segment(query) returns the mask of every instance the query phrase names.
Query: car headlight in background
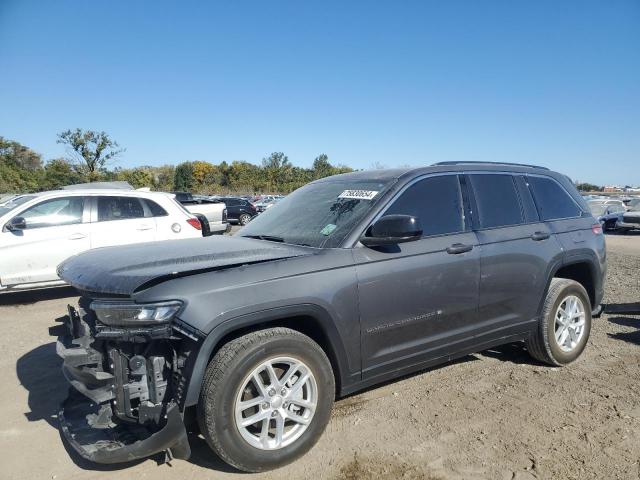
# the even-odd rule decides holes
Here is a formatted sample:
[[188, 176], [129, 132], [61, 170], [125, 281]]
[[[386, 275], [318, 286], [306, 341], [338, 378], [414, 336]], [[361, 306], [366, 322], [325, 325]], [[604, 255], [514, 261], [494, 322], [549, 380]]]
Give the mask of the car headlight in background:
[[92, 303], [90, 308], [94, 311], [99, 321], [107, 325], [114, 326], [145, 326], [163, 324], [170, 322], [178, 312], [182, 306], [181, 302], [176, 301], [148, 304], [117, 303], [96, 301]]

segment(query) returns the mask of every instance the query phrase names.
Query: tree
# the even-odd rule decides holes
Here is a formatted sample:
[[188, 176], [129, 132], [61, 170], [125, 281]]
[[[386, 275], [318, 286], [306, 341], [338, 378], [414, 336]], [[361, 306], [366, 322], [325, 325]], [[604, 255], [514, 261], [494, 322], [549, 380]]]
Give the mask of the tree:
[[282, 152], [273, 152], [270, 156], [262, 159], [262, 164], [268, 184], [268, 189], [272, 192], [278, 191], [281, 185], [287, 182], [291, 167], [292, 166], [287, 156]]
[[154, 182], [154, 176], [148, 167], [138, 167], [138, 168], [118, 170], [116, 178], [119, 180], [125, 181], [135, 188], [152, 187]]
[[314, 179], [317, 179], [332, 175], [333, 167], [329, 162], [327, 154], [321, 154], [315, 158], [312, 166], [313, 174]]
[[45, 190], [51, 190], [60, 188], [67, 185], [70, 185], [82, 182], [82, 176], [70, 162], [63, 158], [48, 160], [44, 168], [44, 177], [43, 186]]
[[105, 167], [108, 162], [124, 152], [116, 141], [112, 140], [108, 134], [103, 131], [99, 132], [90, 130], [84, 131], [77, 127], [75, 130], [67, 130], [58, 134], [58, 138], [57, 143], [66, 145], [70, 151], [70, 160], [76, 163], [79, 169], [85, 176], [88, 181], [93, 181], [98, 179], [100, 173]]
[[173, 189], [176, 191], [186, 191], [188, 192], [192, 190], [194, 182], [194, 170], [192, 162], [184, 162], [177, 165], [175, 169]]
[[166, 165], [158, 167], [153, 167], [152, 172], [154, 177], [153, 181], [154, 189], [160, 191], [170, 191], [173, 189], [175, 174], [175, 167], [172, 165]]
[[0, 192], [13, 192], [36, 191], [42, 189], [42, 181], [43, 173], [41, 157], [39, 154], [17, 142], [0, 137]]
[[601, 187], [593, 184], [587, 183], [578, 183], [576, 186], [579, 191], [590, 192], [601, 191], [604, 189]]
[[265, 187], [266, 183], [261, 167], [245, 161], [233, 161], [231, 165], [227, 167], [226, 186], [229, 190], [237, 192], [249, 193], [262, 192]]
[[263, 168], [268, 169], [272, 169], [276, 170], [291, 167], [291, 164], [287, 156], [282, 152], [273, 152], [270, 156], [262, 159], [262, 164]]

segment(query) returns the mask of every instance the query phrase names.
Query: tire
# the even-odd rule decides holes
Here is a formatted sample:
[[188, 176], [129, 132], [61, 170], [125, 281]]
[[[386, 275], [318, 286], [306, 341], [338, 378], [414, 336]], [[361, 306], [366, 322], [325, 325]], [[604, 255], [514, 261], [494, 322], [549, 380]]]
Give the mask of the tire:
[[[247, 472], [258, 472], [273, 469], [289, 463], [303, 455], [317, 442], [329, 420], [335, 395], [335, 382], [331, 364], [324, 351], [310, 338], [294, 330], [279, 327], [253, 332], [233, 340], [223, 345], [210, 362], [206, 370], [197, 410], [199, 427], [209, 446], [223, 461], [240, 470]], [[243, 430], [238, 421], [237, 402], [246, 401], [247, 392], [253, 389], [257, 392], [252, 373], [266, 362], [278, 362], [284, 358], [301, 362], [307, 370], [300, 370], [300, 376], [292, 378], [293, 385], [284, 384], [284, 388], [272, 397], [273, 380], [269, 384], [266, 370], [259, 373], [264, 385], [263, 395], [257, 394], [249, 401], [257, 400], [259, 404], [239, 414], [244, 419], [263, 413], [267, 416]], [[297, 401], [290, 397], [280, 395], [288, 386], [292, 394], [299, 380], [302, 384], [297, 392], [308, 397], [314, 392], [317, 402], [314, 410], [292, 405]], [[292, 408], [309, 416], [305, 426], [285, 418]], [[291, 443], [277, 446], [276, 428], [280, 421], [283, 426], [281, 438], [289, 434]], [[287, 370], [280, 370], [276, 363], [275, 373], [281, 381], [285, 378]], [[276, 445], [270, 449], [264, 448], [263, 441]], [[267, 438], [263, 440], [264, 426], [266, 421]], [[291, 398], [291, 404], [278, 402]], [[260, 447], [249, 442], [260, 442]], [[275, 431], [271, 439], [271, 428]], [[253, 434], [248, 429], [256, 429]], [[269, 411], [275, 408], [278, 412]]]
[[[563, 366], [576, 360], [583, 351], [586, 346], [590, 332], [592, 319], [591, 315], [592, 309], [588, 294], [582, 285], [572, 280], [559, 278], [552, 278], [545, 300], [537, 329], [526, 342], [529, 353], [535, 359], [553, 366]], [[556, 315], [560, 315], [558, 310], [565, 300], [574, 297], [580, 300], [584, 310], [584, 322], [579, 339], [567, 352], [567, 345], [561, 345], [556, 337], [557, 332], [556, 328], [563, 328], [556, 323]], [[566, 338], [570, 343], [571, 339], [561, 335], [561, 338]], [[568, 332], [575, 331], [567, 329]]]
[[246, 213], [244, 213], [240, 215], [238, 219], [239, 224], [243, 226], [249, 223], [252, 217], [248, 214]]

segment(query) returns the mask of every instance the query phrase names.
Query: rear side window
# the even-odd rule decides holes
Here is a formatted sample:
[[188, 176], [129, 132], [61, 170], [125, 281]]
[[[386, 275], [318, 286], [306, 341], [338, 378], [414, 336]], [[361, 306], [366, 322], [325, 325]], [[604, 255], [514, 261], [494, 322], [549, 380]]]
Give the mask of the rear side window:
[[224, 198], [224, 203], [228, 206], [238, 206], [238, 204], [239, 204], [237, 200], [232, 198], [226, 198], [225, 200]]
[[133, 197], [103, 196], [105, 197], [98, 197], [98, 221], [106, 221], [130, 219], [139, 218], [143, 218], [145, 215], [144, 209], [139, 198]]
[[473, 174], [469, 176], [476, 202], [479, 222], [481, 228], [491, 228], [522, 224], [523, 220], [522, 210], [520, 204], [513, 177], [505, 174]]
[[64, 198], [58, 198], [44, 201], [29, 208], [20, 214], [26, 221], [26, 228], [29, 229], [76, 224], [82, 223], [84, 201], [84, 197], [68, 197]]
[[527, 180], [532, 190], [541, 220], [552, 220], [576, 217], [581, 215], [581, 210], [565, 189], [555, 181], [549, 178], [537, 177], [527, 177]]
[[155, 217], [163, 216], [167, 216], [168, 214], [162, 207], [155, 202], [151, 200], [147, 199], [143, 200], [145, 201], [152, 216]]
[[463, 204], [458, 176], [453, 175], [447, 175], [427, 178], [417, 182], [406, 189], [396, 201], [385, 211], [385, 215], [398, 214], [417, 216], [421, 222], [423, 230], [423, 236], [429, 236], [460, 232], [464, 231]]

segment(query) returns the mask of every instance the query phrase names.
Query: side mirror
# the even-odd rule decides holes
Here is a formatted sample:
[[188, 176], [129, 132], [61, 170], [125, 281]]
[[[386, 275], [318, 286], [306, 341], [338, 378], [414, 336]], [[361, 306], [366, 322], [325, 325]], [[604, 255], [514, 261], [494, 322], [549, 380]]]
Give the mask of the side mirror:
[[23, 230], [27, 228], [27, 226], [25, 218], [20, 216], [16, 216], [11, 219], [6, 225], [7, 230], [12, 231], [16, 231]]
[[365, 235], [361, 237], [360, 242], [367, 247], [390, 245], [418, 240], [422, 237], [423, 230], [419, 218], [408, 215], [387, 215], [382, 217], [367, 229]]

